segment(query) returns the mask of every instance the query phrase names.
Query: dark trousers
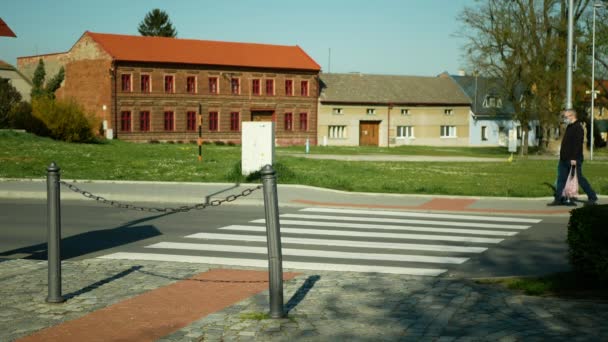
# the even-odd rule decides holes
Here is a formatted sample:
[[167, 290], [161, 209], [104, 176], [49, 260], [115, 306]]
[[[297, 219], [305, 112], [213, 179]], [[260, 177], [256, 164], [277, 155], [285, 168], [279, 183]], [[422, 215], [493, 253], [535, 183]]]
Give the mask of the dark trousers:
[[[570, 174], [571, 170], [570, 160], [560, 160], [558, 164], [558, 169], [556, 191], [555, 198], [558, 202], [562, 200], [562, 193], [565, 187], [566, 182]], [[576, 166], [576, 170], [578, 182], [580, 186], [586, 194], [589, 200], [593, 201], [597, 201], [597, 196], [589, 183], [582, 173], [582, 167], [583, 161], [578, 159]]]

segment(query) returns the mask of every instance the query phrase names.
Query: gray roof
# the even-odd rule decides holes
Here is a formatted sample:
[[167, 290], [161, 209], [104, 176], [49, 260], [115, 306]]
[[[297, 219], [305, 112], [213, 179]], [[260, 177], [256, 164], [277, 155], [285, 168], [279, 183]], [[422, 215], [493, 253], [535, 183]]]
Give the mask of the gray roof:
[[[503, 83], [500, 79], [496, 78], [469, 76], [458, 76], [452, 75], [451, 77], [462, 89], [467, 95], [472, 103], [471, 107], [473, 112], [476, 117], [503, 119], [509, 119], [513, 117], [515, 113], [514, 106], [507, 98]], [[503, 105], [499, 108], [486, 108], [483, 104], [487, 96], [492, 96], [499, 97]]]
[[392, 75], [375, 75], [354, 73], [346, 74], [328, 74], [322, 73], [320, 77], [321, 85], [321, 102], [333, 103], [361, 103], [376, 104], [385, 103], [409, 105], [469, 105], [471, 101], [451, 78], [445, 77], [404, 76]]

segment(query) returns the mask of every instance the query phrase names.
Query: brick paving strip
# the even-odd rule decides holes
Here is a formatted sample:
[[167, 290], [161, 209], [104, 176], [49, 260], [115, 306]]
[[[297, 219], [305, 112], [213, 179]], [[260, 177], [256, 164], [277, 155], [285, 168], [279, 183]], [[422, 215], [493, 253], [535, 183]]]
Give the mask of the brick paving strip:
[[[268, 288], [268, 272], [258, 271], [226, 269], [214, 269], [120, 302], [87, 315], [43, 330], [18, 340], [19, 342], [33, 341], [153, 341], [176, 331], [205, 316], [241, 301]], [[284, 273], [284, 280], [289, 280], [299, 275], [296, 273]]]

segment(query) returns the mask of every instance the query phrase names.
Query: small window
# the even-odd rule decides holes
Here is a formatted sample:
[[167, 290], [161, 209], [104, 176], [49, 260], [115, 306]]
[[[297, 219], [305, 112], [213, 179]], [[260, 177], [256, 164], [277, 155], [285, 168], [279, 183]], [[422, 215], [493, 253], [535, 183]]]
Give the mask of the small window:
[[303, 131], [308, 131], [308, 117], [307, 113], [300, 113], [299, 121], [300, 123], [300, 130]]
[[346, 126], [329, 126], [328, 130], [329, 130], [328, 134], [330, 139], [342, 139], [346, 138]]
[[301, 81], [301, 96], [309, 96], [309, 85], [308, 81]]
[[453, 115], [453, 109], [445, 109], [444, 112], [444, 114], [449, 116]]
[[267, 79], [266, 82], [266, 94], [269, 95], [274, 95], [274, 79]]
[[216, 77], [210, 77], [209, 80], [209, 93], [214, 94], [218, 94], [219, 92], [218, 82], [218, 78]]
[[440, 131], [440, 136], [444, 138], [448, 137], [451, 138], [456, 137], [456, 127], [454, 126], [440, 126], [441, 133]]
[[166, 75], [164, 79], [165, 81], [165, 92], [168, 93], [173, 93], [174, 91], [174, 77], [171, 75]]
[[366, 114], [369, 115], [376, 115], [376, 109], [374, 108], [369, 108], [366, 110]]
[[409, 109], [401, 109], [401, 115], [406, 116], [410, 115], [410, 113]]
[[285, 80], [285, 92], [286, 96], [293, 96], [293, 80]]
[[131, 112], [129, 111], [122, 111], [121, 114], [121, 131], [126, 132], [130, 132], [131, 130]]
[[196, 92], [196, 77], [194, 76], [188, 76], [187, 78], [186, 87], [187, 92], [191, 94], [195, 94]]
[[148, 111], [141, 111], [140, 114], [140, 131], [145, 132], [151, 131], [150, 130], [150, 112]]
[[144, 93], [149, 93], [151, 92], [151, 88], [150, 75], [146, 74], [142, 74], [141, 77], [141, 92]]
[[131, 75], [129, 74], [122, 74], [121, 77], [121, 88], [123, 92], [130, 92], [132, 91], [131, 84]]
[[413, 138], [414, 136], [414, 130], [413, 126], [397, 126], [397, 137], [402, 138]]
[[481, 140], [483, 141], [488, 141], [487, 126], [482, 126], [481, 129]]
[[209, 131], [218, 131], [218, 112], [209, 112]]
[[255, 79], [253, 80], [252, 81], [252, 91], [253, 95], [260, 95], [260, 81], [259, 79]]
[[285, 122], [284, 128], [286, 131], [290, 131], [293, 130], [293, 114], [291, 113], [285, 113], [284, 118], [284, 124]]
[[483, 108], [501, 108], [502, 106], [502, 101], [500, 97], [493, 95], [487, 95], [484, 100], [482, 104]]
[[237, 95], [240, 94], [240, 79], [238, 78], [232, 78], [231, 81], [231, 92], [233, 95]]
[[194, 111], [188, 111], [187, 114], [187, 130], [190, 131], [195, 131], [196, 129], [196, 112]]
[[337, 115], [342, 115], [343, 113], [343, 108], [333, 108], [332, 110], [332, 114]]
[[230, 127], [231, 131], [239, 131], [240, 129], [240, 123], [239, 112], [231, 112], [230, 119]]
[[174, 129], [174, 112], [172, 111], [165, 111], [164, 114], [164, 130], [167, 131], [173, 131]]

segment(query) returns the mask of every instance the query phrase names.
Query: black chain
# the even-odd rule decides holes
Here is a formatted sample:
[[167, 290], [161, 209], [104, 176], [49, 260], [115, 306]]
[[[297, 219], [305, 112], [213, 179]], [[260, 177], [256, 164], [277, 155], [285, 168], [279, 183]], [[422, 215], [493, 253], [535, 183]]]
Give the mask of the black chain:
[[86, 197], [102, 203], [116, 208], [157, 213], [164, 213], [187, 212], [193, 210], [201, 210], [210, 207], [218, 206], [226, 202], [232, 202], [241, 197], [244, 197], [249, 195], [255, 191], [261, 189], [263, 185], [259, 185], [253, 188], [244, 189], [240, 194], [232, 194], [223, 199], [216, 199], [208, 202], [174, 208], [154, 207], [147, 207], [139, 206], [106, 199], [104, 197], [95, 195], [88, 191], [81, 189], [74, 185], [61, 180], [59, 183], [65, 186], [69, 189]]

